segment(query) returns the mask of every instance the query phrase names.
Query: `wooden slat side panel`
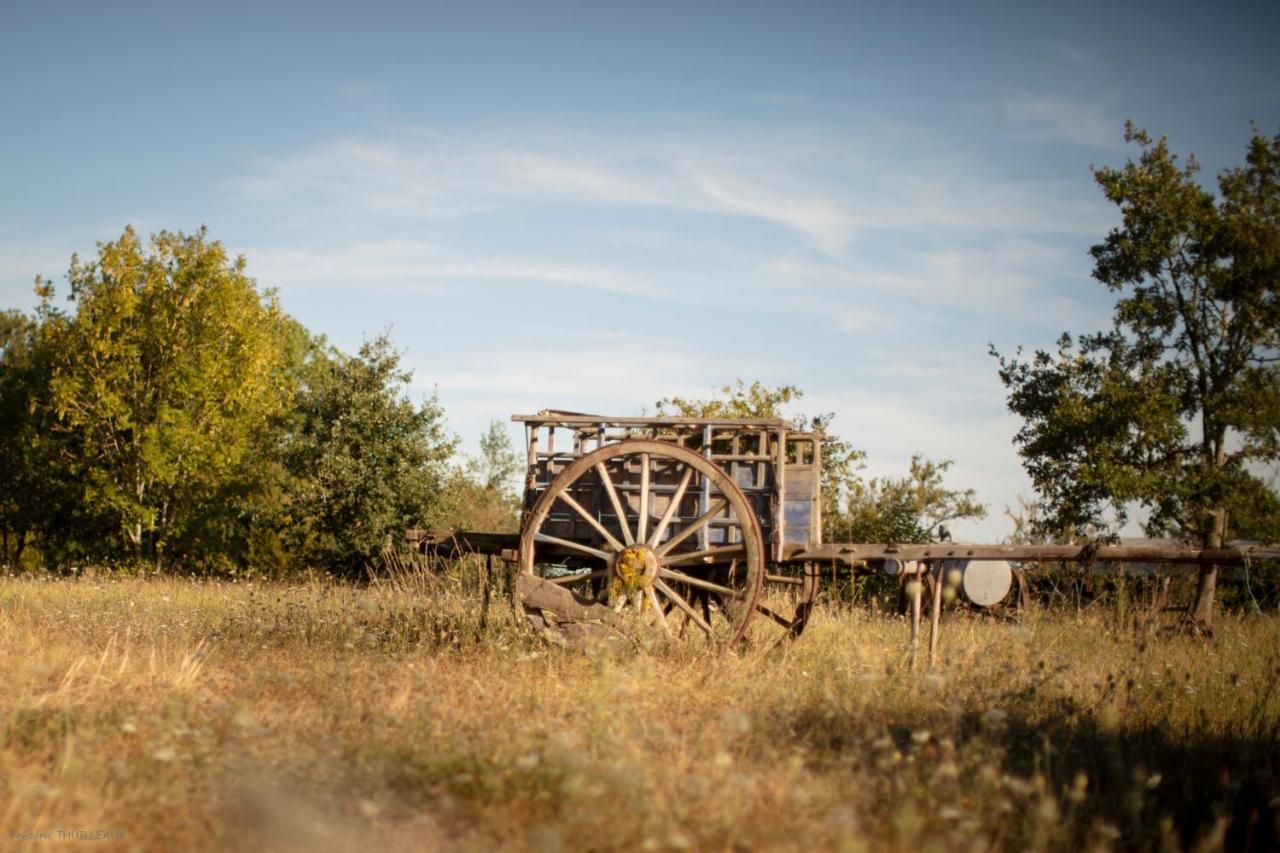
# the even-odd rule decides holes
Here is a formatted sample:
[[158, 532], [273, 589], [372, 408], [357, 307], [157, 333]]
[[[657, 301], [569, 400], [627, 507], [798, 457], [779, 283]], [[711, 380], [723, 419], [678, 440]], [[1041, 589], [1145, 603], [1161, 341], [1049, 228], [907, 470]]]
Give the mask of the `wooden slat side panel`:
[[[615, 418], [560, 412], [542, 412], [537, 415], [513, 417], [526, 423], [529, 439], [529, 475], [526, 480], [525, 506], [527, 510], [563, 470], [575, 460], [599, 447], [636, 437], [657, 438], [701, 453], [735, 480], [749, 500], [766, 541], [773, 544], [773, 557], [780, 557], [783, 543], [813, 544], [819, 541], [818, 504], [807, 496], [818, 487], [811, 476], [797, 481], [799, 500], [809, 499], [808, 533], [785, 535], [781, 529], [787, 506], [781, 495], [785, 478], [778, 465], [788, 454], [788, 443], [793, 439], [804, 448], [804, 464], [812, 468], [815, 443], [813, 434], [788, 432], [788, 424], [779, 419]], [[550, 520], [548, 534], [568, 539], [591, 538], [590, 525], [575, 514], [557, 511]], [[681, 521], [696, 517], [716, 498], [707, 488], [694, 487], [689, 494], [700, 506], [680, 507], [671, 528], [678, 531]], [[575, 497], [611, 529], [615, 529], [611, 508], [602, 503], [599, 494], [580, 494], [575, 490]], [[655, 471], [655, 501], [650, 517], [660, 517], [668, 505], [660, 487], [671, 484], [672, 474]], [[700, 548], [725, 543], [724, 523], [714, 524], [698, 537]], [[633, 514], [639, 506], [630, 471], [617, 486]], [[593, 477], [591, 488], [598, 493], [600, 485]]]
[[785, 461], [782, 479], [786, 486], [781, 498], [781, 512], [783, 527], [781, 538], [783, 550], [820, 545], [821, 538], [821, 455], [819, 438], [812, 433], [794, 433], [786, 436]]

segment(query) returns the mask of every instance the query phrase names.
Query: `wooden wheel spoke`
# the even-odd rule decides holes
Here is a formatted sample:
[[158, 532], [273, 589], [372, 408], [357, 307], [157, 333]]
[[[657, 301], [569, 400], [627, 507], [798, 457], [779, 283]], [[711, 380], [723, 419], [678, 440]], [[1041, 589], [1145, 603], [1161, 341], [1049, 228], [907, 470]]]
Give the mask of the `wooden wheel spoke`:
[[718, 546], [702, 550], [679, 554], [663, 560], [663, 565], [667, 567], [701, 563], [704, 559], [733, 555], [741, 555], [745, 549], [742, 544]]
[[688, 525], [666, 542], [654, 549], [657, 556], [663, 557], [675, 547], [702, 528], [708, 525], [714, 517], [724, 510], [728, 505], [727, 499], [721, 498], [708, 510]]
[[662, 579], [655, 579], [654, 584], [655, 588], [660, 591], [698, 627], [703, 630], [709, 640], [714, 638], [711, 626], [694, 609], [686, 600], [673, 590]]
[[645, 542], [647, 537], [649, 518], [649, 506], [650, 498], [649, 494], [650, 478], [650, 454], [641, 452], [640, 457], [641, 466], [639, 504], [636, 538], [636, 542]]
[[608, 561], [612, 558], [610, 554], [602, 550], [576, 542], [545, 534], [537, 533], [534, 538], [536, 542], [544, 544], [554, 545], [583, 553]]
[[742, 598], [745, 593], [726, 586], [665, 568], [659, 568], [659, 577], [682, 583], [705, 590], [736, 598]]
[[548, 582], [559, 585], [566, 585], [578, 581], [606, 577], [607, 570], [594, 570], [588, 572], [569, 575], [553, 578], [543, 578]]
[[672, 633], [666, 619], [664, 611], [652, 587], [647, 589], [648, 600], [653, 611], [657, 622], [666, 636], [671, 637]]
[[647, 543], [650, 548], [656, 548], [660, 543], [662, 537], [679, 507], [681, 501], [691, 481], [694, 470], [691, 466], [686, 468], [681, 480], [665, 512], [659, 521]]
[[602, 523], [591, 514], [575, 499], [566, 490], [559, 495], [559, 499], [563, 501], [600, 534], [614, 551], [621, 551], [625, 546], [604, 527]]
[[779, 625], [789, 631], [794, 629], [794, 621], [780, 615], [764, 605], [757, 603], [756, 608], [757, 611], [769, 617]]
[[605, 489], [614, 510], [617, 515], [625, 544], [629, 546], [636, 543], [629, 526], [623, 504], [620, 498], [603, 462], [595, 464], [595, 469]]

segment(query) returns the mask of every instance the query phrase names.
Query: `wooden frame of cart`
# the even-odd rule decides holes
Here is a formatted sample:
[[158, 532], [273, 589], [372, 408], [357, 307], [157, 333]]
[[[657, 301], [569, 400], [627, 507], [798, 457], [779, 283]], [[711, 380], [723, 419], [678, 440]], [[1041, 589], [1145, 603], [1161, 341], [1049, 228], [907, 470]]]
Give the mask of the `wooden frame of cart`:
[[[778, 419], [616, 418], [550, 411], [513, 417], [526, 427], [528, 456], [521, 535], [517, 551], [520, 572], [517, 593], [534, 627], [567, 630], [565, 611], [573, 613], [572, 624], [613, 625], [644, 623], [673, 638], [696, 632], [715, 642], [738, 642], [752, 634], [753, 617], [764, 616], [772, 632], [798, 633], [803, 628], [817, 580], [782, 554], [821, 543], [821, 438]], [[775, 586], [787, 594], [767, 594]]]

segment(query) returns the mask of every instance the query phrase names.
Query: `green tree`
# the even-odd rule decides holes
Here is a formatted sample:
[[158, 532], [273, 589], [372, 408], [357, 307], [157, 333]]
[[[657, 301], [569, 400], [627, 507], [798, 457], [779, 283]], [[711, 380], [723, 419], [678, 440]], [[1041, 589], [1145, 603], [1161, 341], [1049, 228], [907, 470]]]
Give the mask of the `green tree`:
[[470, 459], [468, 466], [471, 474], [485, 489], [497, 492], [514, 492], [513, 479], [524, 469], [524, 463], [513, 447], [505, 424], [500, 421], [491, 421], [487, 430], [479, 439], [480, 454]]
[[53, 429], [63, 437], [69, 471], [81, 490], [80, 505], [85, 515], [102, 521], [111, 533], [98, 547], [119, 543], [115, 553], [164, 563], [169, 541], [211, 509], [208, 497], [242, 471], [260, 425], [287, 405], [287, 392], [279, 370], [281, 314], [273, 296], [260, 290], [245, 273], [243, 258], [230, 259], [221, 243], [209, 240], [204, 229], [193, 235], [160, 231], [145, 245], [129, 227], [117, 241], [99, 244], [97, 258], [86, 263], [74, 256], [68, 275], [74, 313], [55, 308], [53, 284], [37, 277], [41, 334], [49, 355], [47, 404]]
[[336, 354], [322, 336], [314, 336], [295, 320], [284, 315], [278, 331], [283, 356], [279, 368], [281, 386], [289, 390], [289, 405], [261, 420], [252, 432], [250, 447], [242, 458], [242, 465], [203, 496], [204, 509], [171, 544], [172, 551], [183, 554], [186, 562], [223, 571], [238, 572], [246, 569], [256, 574], [285, 575], [303, 565], [294, 545], [297, 539], [290, 502], [301, 486], [286, 458], [304, 421], [296, 400], [326, 372]]
[[0, 562], [16, 564], [21, 558], [31, 528], [25, 510], [23, 479], [30, 469], [24, 429], [27, 421], [28, 371], [30, 344], [34, 324], [22, 312], [10, 310], [0, 313], [0, 457], [4, 462], [0, 469]]
[[[1100, 168], [1093, 173], [1107, 198], [1119, 207], [1123, 222], [1092, 250], [1095, 278], [1118, 296], [1111, 329], [1074, 338], [1064, 334], [1055, 353], [1039, 351], [1029, 359], [996, 355], [1010, 410], [1025, 419], [1015, 441], [1045, 506], [1044, 524], [1056, 529], [1119, 528], [1134, 503], [1146, 510], [1150, 534], [1173, 532], [1215, 548], [1234, 535], [1274, 535], [1280, 507], [1275, 491], [1257, 476], [1258, 467], [1280, 459], [1280, 136], [1252, 135], [1244, 165], [1219, 174], [1217, 196], [1197, 182], [1198, 165], [1193, 157], [1181, 165], [1166, 144], [1129, 124], [1124, 137], [1142, 152], [1120, 169]], [[1202, 567], [1191, 618], [1211, 628], [1217, 569]]]
[[0, 313], [0, 458], [5, 462], [0, 467], [0, 563], [19, 565], [28, 546], [51, 514], [49, 505], [58, 503], [58, 472], [56, 447], [47, 430], [42, 428], [40, 402], [47, 389], [42, 361], [48, 351], [40, 346], [40, 329], [33, 319], [15, 309]]
[[737, 379], [734, 384], [722, 386], [718, 394], [704, 399], [676, 397], [666, 398], [656, 403], [657, 415], [705, 418], [785, 418], [783, 407], [803, 396], [803, 391], [792, 385], [769, 386], [754, 380], [749, 386], [742, 379]]
[[855, 481], [844, 496], [842, 510], [830, 519], [830, 533], [834, 539], [857, 542], [933, 542], [939, 526], [956, 520], [976, 520], [986, 516], [986, 507], [977, 502], [975, 489], [953, 490], [944, 486], [944, 476], [953, 463], [949, 460], [934, 462], [917, 455], [911, 459], [909, 475], [902, 477], [886, 477]]
[[384, 336], [363, 345], [355, 358], [333, 352], [312, 374], [296, 401], [297, 422], [285, 453], [286, 466], [293, 479], [293, 493], [287, 497], [292, 545], [304, 564], [326, 566], [346, 575], [356, 575], [376, 561], [387, 540], [398, 541], [405, 528], [429, 523], [444, 511], [442, 497], [450, 459], [456, 443], [446, 432], [443, 411], [434, 397], [417, 407], [404, 396], [412, 374], [400, 368], [400, 357]]
[[465, 464], [454, 468], [445, 487], [444, 511], [440, 518], [440, 526], [450, 530], [513, 532], [518, 529], [521, 499], [516, 489], [516, 475], [524, 469], [524, 463], [513, 447], [505, 424], [494, 420], [480, 437], [480, 454], [465, 459]]
[[0, 313], [0, 369], [11, 370], [22, 363], [22, 359], [29, 355], [33, 348], [32, 339], [36, 327], [35, 322], [20, 311], [13, 309], [8, 309]]

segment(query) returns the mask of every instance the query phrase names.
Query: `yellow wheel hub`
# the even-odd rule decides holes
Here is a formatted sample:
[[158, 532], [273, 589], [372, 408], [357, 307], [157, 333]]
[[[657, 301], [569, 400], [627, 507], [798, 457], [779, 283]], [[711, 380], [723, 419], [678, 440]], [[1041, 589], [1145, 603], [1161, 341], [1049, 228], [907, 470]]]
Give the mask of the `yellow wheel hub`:
[[658, 563], [657, 557], [653, 550], [643, 545], [631, 545], [618, 553], [613, 562], [613, 583], [611, 587], [612, 598], [621, 595], [628, 597], [637, 592], [645, 591], [650, 588], [657, 575]]

